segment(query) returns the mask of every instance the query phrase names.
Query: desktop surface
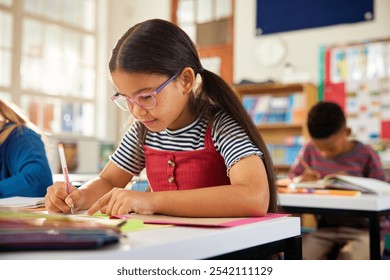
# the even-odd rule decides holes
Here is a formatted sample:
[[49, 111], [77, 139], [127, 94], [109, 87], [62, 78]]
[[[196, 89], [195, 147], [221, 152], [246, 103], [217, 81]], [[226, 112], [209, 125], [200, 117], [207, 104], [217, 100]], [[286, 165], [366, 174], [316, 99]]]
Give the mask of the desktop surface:
[[223, 228], [170, 226], [162, 226], [156, 229], [131, 231], [125, 234], [119, 243], [106, 246], [102, 248], [91, 250], [67, 250], [45, 251], [27, 251], [1, 252], [0, 259], [14, 260], [17, 259], [32, 260], [43, 259], [58, 260], [65, 259], [85, 259], [89, 260], [104, 259], [139, 259], [137, 260], [176, 259], [205, 259], [277, 241], [296, 237], [300, 235], [300, 219], [295, 217], [283, 217], [279, 218], [235, 227]]
[[348, 196], [326, 195], [300, 194], [288, 194], [283, 193], [279, 194], [279, 201], [281, 206], [292, 206], [321, 208], [334, 209], [354, 210], [373, 211], [379, 211], [383, 210], [390, 209], [390, 196], [382, 196], [367, 194], [363, 194], [359, 196]]
[[325, 215], [341, 215], [355, 217], [364, 217], [369, 219], [370, 253], [370, 259], [381, 259], [381, 249], [380, 242], [381, 238], [380, 225], [380, 220], [382, 216], [390, 215], [390, 195], [375, 195], [363, 194], [359, 196], [347, 196], [325, 195], [301, 194], [279, 194], [279, 203], [282, 209], [287, 213], [299, 213], [297, 214], [307, 213]]

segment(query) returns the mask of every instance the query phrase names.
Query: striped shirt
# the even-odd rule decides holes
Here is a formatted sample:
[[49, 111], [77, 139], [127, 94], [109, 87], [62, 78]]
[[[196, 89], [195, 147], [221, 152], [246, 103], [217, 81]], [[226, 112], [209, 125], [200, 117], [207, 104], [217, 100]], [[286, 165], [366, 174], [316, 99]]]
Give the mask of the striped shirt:
[[[321, 177], [330, 174], [344, 171], [350, 175], [355, 176], [372, 178], [382, 180], [386, 180], [385, 174], [378, 154], [370, 147], [360, 142], [356, 141], [356, 145], [351, 151], [341, 154], [334, 158], [328, 159], [324, 158], [316, 148], [312, 142], [306, 144], [300, 153], [300, 157], [310, 166], [321, 174]], [[289, 173], [289, 177], [292, 178], [299, 176], [304, 172], [304, 168], [301, 163], [297, 160], [292, 166]]]
[[[241, 159], [253, 155], [262, 156], [262, 153], [253, 143], [240, 125], [231, 116], [224, 112], [220, 111], [215, 115], [212, 128], [212, 137], [215, 148], [223, 156], [227, 169], [228, 177], [230, 168]], [[191, 124], [183, 128], [174, 131], [167, 129], [160, 132], [154, 132], [148, 131], [145, 141], [145, 145], [157, 150], [174, 151], [191, 151], [204, 149], [204, 141], [206, 130], [208, 126], [208, 118], [203, 114]], [[139, 156], [139, 164], [136, 158], [138, 153], [136, 149], [138, 140], [137, 132], [142, 124], [137, 120], [129, 129], [126, 133], [117, 149], [110, 158], [116, 165], [135, 176], [139, 176], [140, 172], [145, 168], [145, 157], [142, 150]]]

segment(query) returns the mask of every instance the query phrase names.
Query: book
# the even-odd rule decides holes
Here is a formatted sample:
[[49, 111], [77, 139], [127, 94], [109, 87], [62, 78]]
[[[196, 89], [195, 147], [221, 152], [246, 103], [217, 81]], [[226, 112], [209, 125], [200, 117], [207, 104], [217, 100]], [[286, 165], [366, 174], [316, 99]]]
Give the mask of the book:
[[381, 195], [390, 195], [390, 184], [386, 182], [379, 180], [371, 178], [353, 176], [345, 175], [333, 174], [329, 174], [322, 179], [317, 181], [309, 182], [290, 183], [289, 186], [292, 189], [301, 189], [303, 188], [316, 190], [319, 189], [324, 189], [349, 190], [360, 191], [361, 193]]
[[264, 216], [260, 217], [249, 217], [227, 218], [205, 218], [183, 217], [160, 215], [146, 215], [138, 214], [116, 215], [110, 217], [113, 219], [122, 219], [120, 220], [137, 219], [142, 220], [146, 224], [174, 225], [183, 226], [190, 226], [213, 227], [231, 227], [236, 226], [268, 220], [277, 218], [289, 216], [289, 214], [279, 213], [269, 213]]
[[306, 98], [305, 94], [297, 92], [292, 94], [291, 101], [291, 123], [300, 124], [305, 122], [307, 112], [306, 99]]
[[257, 102], [258, 97], [256, 96], [247, 96], [249, 95], [245, 96], [242, 99], [243, 104], [248, 114], [252, 117], [253, 117], [253, 113]]
[[267, 94], [266, 95], [262, 95], [256, 96], [256, 99], [254, 107], [250, 114], [253, 120], [256, 125], [262, 124], [266, 122], [267, 115], [269, 111], [269, 106], [273, 96]]
[[290, 105], [290, 101], [288, 96], [273, 96], [270, 101], [269, 106], [266, 117], [266, 123], [288, 123], [287, 116], [289, 111]]
[[1, 198], [0, 201], [0, 208], [37, 208], [44, 207], [44, 197], [33, 197], [13, 196], [15, 197]]

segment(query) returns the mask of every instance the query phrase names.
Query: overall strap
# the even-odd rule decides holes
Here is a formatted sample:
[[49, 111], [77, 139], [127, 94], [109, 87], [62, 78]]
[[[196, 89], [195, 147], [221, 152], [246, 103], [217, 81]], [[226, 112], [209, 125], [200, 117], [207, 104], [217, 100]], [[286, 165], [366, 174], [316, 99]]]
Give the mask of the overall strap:
[[215, 150], [214, 144], [212, 138], [212, 129], [209, 125], [206, 130], [204, 141], [204, 145], [205, 149], [211, 149]]

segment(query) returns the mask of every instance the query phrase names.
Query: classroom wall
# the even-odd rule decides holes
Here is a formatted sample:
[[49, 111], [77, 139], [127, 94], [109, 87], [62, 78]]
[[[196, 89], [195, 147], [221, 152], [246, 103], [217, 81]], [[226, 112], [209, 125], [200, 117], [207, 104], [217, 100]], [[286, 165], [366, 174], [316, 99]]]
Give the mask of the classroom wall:
[[[256, 10], [256, 0], [235, 0], [235, 25], [234, 66], [233, 77], [235, 84], [244, 79], [256, 81], [261, 81], [269, 79], [279, 80], [283, 72], [283, 67], [286, 62], [291, 63], [296, 72], [305, 74], [314, 83], [318, 83], [318, 53], [320, 45], [339, 44], [355, 41], [361, 41], [369, 38], [390, 37], [390, 0], [375, 0], [375, 17], [374, 21], [352, 24], [347, 24], [280, 33], [271, 35], [255, 36]], [[155, 18], [170, 19], [170, 0], [133, 0], [129, 1], [119, 0], [112, 0], [107, 2], [107, 15], [108, 21], [107, 30], [107, 48], [109, 52], [122, 34], [130, 27], [136, 23], [148, 19]], [[281, 63], [273, 67], [262, 67], [255, 57], [255, 49], [260, 40], [272, 37], [279, 37], [287, 44], [287, 55]], [[129, 115], [109, 105], [107, 110], [109, 110], [107, 126], [108, 137], [118, 140], [124, 133]], [[114, 90], [110, 82], [107, 86], [108, 95], [111, 95]]]
[[[242, 0], [236, 1], [235, 14], [235, 34], [234, 67], [234, 82], [237, 83], [243, 79], [247, 79], [257, 81], [261, 81], [269, 79], [279, 80], [283, 73], [283, 67], [286, 62], [290, 62], [295, 71], [299, 73], [306, 74], [313, 83], [318, 84], [318, 57], [319, 49], [320, 45], [340, 44], [357, 41], [360, 42], [367, 39], [373, 39], [383, 37], [390, 37], [390, 1], [386, 0], [374, 0], [374, 7], [375, 19], [372, 21], [359, 23], [336, 25], [325, 27], [294, 31], [261, 36], [255, 36], [256, 22], [256, 0]], [[262, 40], [271, 37], [277, 37], [283, 40], [287, 46], [287, 55], [283, 62], [273, 67], [266, 68], [261, 66], [257, 59], [254, 59], [256, 46]]]
[[[169, 20], [170, 18], [170, 0], [133, 0], [129, 1], [119, 0], [110, 0], [108, 3], [108, 7], [107, 11], [108, 15], [108, 25], [107, 48], [110, 52], [115, 45], [118, 39], [133, 25], [141, 21], [154, 18], [159, 18]], [[115, 141], [118, 141], [125, 132], [128, 126], [129, 114], [116, 108], [116, 106], [112, 104], [110, 110], [112, 111], [109, 117], [109, 125], [111, 125], [111, 136], [115, 135]], [[112, 95], [114, 88], [109, 82], [107, 91]]]
[[[279, 80], [283, 72], [283, 67], [286, 62], [290, 62], [296, 72], [307, 74], [314, 83], [318, 83], [318, 52], [321, 45], [339, 44], [383, 37], [390, 37], [390, 0], [374, 0], [376, 18], [372, 21], [359, 23], [335, 25], [331, 26], [259, 36], [255, 35], [256, 13], [256, 0], [235, 0], [235, 22], [234, 69], [233, 75], [235, 84], [244, 79], [259, 81], [270, 79]], [[116, 0], [110, 0], [108, 4], [109, 31], [108, 40], [110, 48], [114, 45], [117, 39], [131, 26], [140, 21], [152, 18], [170, 19], [170, 0], [134, 0], [130, 1]], [[261, 40], [272, 37], [277, 37], [283, 40], [287, 46], [287, 55], [281, 63], [273, 67], [263, 67], [255, 57], [255, 48]]]

